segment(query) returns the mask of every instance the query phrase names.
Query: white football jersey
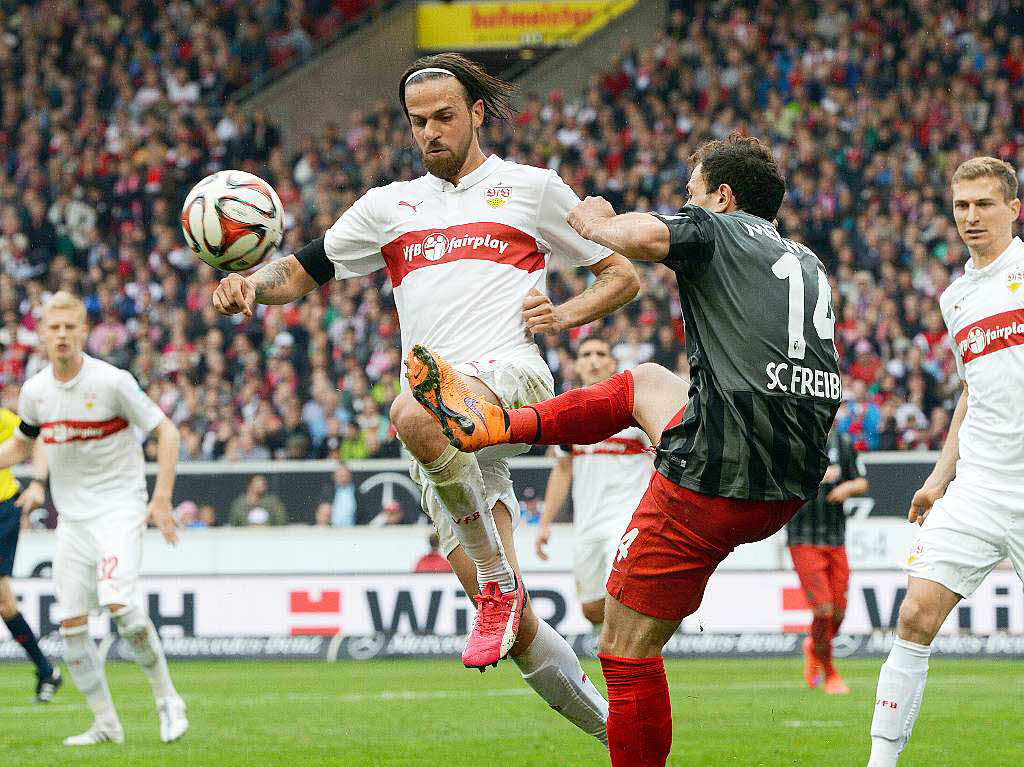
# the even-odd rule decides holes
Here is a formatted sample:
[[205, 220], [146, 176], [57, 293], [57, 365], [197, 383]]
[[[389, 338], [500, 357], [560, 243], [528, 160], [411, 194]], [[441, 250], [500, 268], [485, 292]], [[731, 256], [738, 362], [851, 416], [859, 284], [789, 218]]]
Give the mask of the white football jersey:
[[968, 385], [968, 405], [965, 419], [959, 430], [958, 476], [967, 470], [997, 477], [1014, 476], [1016, 485], [1024, 471], [1024, 321], [1024, 242], [1015, 237], [1007, 250], [985, 268], [977, 269], [969, 260], [964, 274], [950, 285], [940, 297], [940, 307], [949, 332], [955, 360], [961, 377]]
[[19, 414], [26, 425], [37, 427], [47, 452], [52, 497], [59, 515], [69, 520], [91, 519], [107, 512], [136, 508], [143, 513], [147, 500], [143, 451], [134, 427], [147, 434], [165, 418], [163, 412], [140, 388], [131, 373], [84, 354], [82, 369], [70, 382], [56, 380], [50, 365], [27, 380], [22, 387], [19, 402]]
[[401, 325], [403, 355], [416, 343], [424, 344], [454, 364], [492, 359], [509, 360], [531, 357], [541, 360], [538, 347], [526, 333], [521, 304], [531, 288], [543, 291], [549, 257], [559, 255], [575, 266], [589, 266], [607, 257], [612, 251], [580, 237], [565, 221], [569, 212], [580, 200], [554, 171], [507, 162], [493, 155], [456, 185], [430, 175], [369, 190], [326, 232], [324, 246], [339, 279], [364, 275], [385, 267], [390, 275]]
[[[647, 449], [652, 445], [645, 432], [637, 427], [629, 427], [595, 445], [571, 445], [573, 517], [574, 531], [579, 542], [621, 535], [647, 488], [654, 470], [653, 456]], [[567, 454], [565, 448], [558, 447], [555, 454], [563, 456]]]

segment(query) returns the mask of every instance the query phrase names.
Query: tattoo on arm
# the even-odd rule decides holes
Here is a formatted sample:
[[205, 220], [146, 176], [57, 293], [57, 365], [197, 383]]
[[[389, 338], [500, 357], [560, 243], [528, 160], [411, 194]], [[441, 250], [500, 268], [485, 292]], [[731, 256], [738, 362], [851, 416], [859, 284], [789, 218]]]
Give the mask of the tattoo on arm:
[[272, 299], [278, 289], [288, 284], [292, 279], [293, 271], [287, 259], [282, 259], [272, 263], [256, 272], [252, 279], [255, 290], [256, 302], [266, 303], [265, 299]]

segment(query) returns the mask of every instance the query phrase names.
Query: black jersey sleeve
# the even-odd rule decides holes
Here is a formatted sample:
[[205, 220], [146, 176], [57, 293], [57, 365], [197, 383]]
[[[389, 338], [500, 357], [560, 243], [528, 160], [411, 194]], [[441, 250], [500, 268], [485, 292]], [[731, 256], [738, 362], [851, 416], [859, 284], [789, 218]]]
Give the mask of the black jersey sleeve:
[[323, 285], [334, 277], [335, 273], [334, 265], [327, 256], [325, 250], [325, 236], [312, 241], [295, 253], [296, 258], [304, 269], [319, 285]]
[[698, 206], [686, 205], [675, 215], [652, 214], [668, 227], [670, 235], [669, 254], [662, 262], [679, 274], [688, 278], [698, 277], [705, 272], [715, 254], [715, 240], [714, 227], [710, 214]]

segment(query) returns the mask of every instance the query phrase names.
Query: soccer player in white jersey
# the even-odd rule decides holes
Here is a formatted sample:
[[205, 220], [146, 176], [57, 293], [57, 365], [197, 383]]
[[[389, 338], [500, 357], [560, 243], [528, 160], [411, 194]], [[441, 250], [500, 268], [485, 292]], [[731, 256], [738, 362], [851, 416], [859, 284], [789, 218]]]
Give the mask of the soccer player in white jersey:
[[[455, 53], [420, 57], [400, 80], [399, 95], [428, 173], [420, 178], [369, 190], [318, 240], [246, 277], [234, 274], [223, 279], [212, 298], [221, 313], [252, 313], [254, 303], [286, 304], [330, 281], [388, 269], [400, 318], [403, 352], [420, 343], [445, 351], [478, 399], [494, 403], [529, 403], [551, 396], [553, 379], [531, 336], [536, 333], [555, 333], [602, 317], [634, 298], [640, 282], [626, 258], [582, 238], [565, 223], [578, 198], [553, 171], [521, 165], [483, 154], [477, 135], [486, 115], [506, 119], [514, 113], [509, 100], [514, 87], [487, 74], [480, 66]], [[464, 665], [482, 669], [511, 654], [528, 684], [567, 719], [604, 741], [607, 706], [564, 639], [531, 611], [511, 537], [519, 513], [506, 458], [528, 450], [527, 446], [503, 446], [475, 457], [453, 449], [435, 420], [418, 404], [406, 387], [391, 407], [391, 419], [413, 458], [411, 473], [422, 489], [422, 504], [438, 529], [443, 551], [466, 590], [477, 601], [477, 616], [463, 655]], [[596, 277], [589, 289], [556, 307], [540, 291], [552, 255], [589, 269]]]
[[992, 157], [976, 157], [961, 164], [952, 177], [953, 212], [958, 231], [970, 254], [964, 275], [953, 282], [939, 298], [963, 387], [940, 457], [924, 485], [914, 495], [908, 517], [922, 526], [906, 562], [908, 587], [898, 615], [897, 638], [880, 674], [871, 729], [872, 746], [869, 767], [893, 767], [906, 744], [921, 706], [932, 641], [956, 603], [973, 593], [997, 563], [1009, 557], [1018, 575], [1024, 578], [1024, 437], [1024, 244], [1011, 230], [1021, 211], [1016, 173], [1008, 163]]
[[[27, 459], [35, 439], [41, 439], [45, 447], [54, 504], [59, 513], [53, 574], [66, 662], [72, 678], [95, 715], [94, 724], [84, 733], [64, 739], [68, 746], [123, 742], [124, 734], [109, 691], [101, 658], [88, 630], [88, 613], [99, 607], [107, 608], [122, 638], [128, 641], [154, 692], [162, 741], [169, 742], [181, 737], [188, 728], [185, 705], [172, 684], [157, 631], [139, 603], [137, 584], [147, 515], [171, 544], [178, 542], [170, 509], [178, 446], [178, 430], [141, 390], [131, 374], [82, 353], [87, 331], [85, 306], [77, 297], [60, 290], [44, 305], [40, 332], [51, 364], [23, 383], [18, 407], [21, 423], [15, 437], [0, 446], [0, 469]], [[135, 430], [157, 434], [158, 476], [148, 507], [143, 451]], [[33, 497], [22, 499], [26, 507], [41, 505], [44, 499], [41, 483], [33, 482], [24, 491]]]
[[[574, 551], [573, 568], [577, 591], [584, 615], [599, 631], [604, 621], [605, 584], [611, 571], [612, 560], [624, 532], [651, 479], [654, 466], [650, 440], [642, 429], [633, 425], [597, 444], [555, 447], [556, 462], [550, 474], [545, 495], [543, 512], [535, 541], [536, 555], [543, 560], [548, 560], [546, 549], [551, 537], [551, 524], [560, 512], [571, 489], [573, 502]], [[592, 386], [616, 373], [616, 362], [607, 339], [592, 334], [578, 344], [575, 365], [576, 371], [584, 386]]]

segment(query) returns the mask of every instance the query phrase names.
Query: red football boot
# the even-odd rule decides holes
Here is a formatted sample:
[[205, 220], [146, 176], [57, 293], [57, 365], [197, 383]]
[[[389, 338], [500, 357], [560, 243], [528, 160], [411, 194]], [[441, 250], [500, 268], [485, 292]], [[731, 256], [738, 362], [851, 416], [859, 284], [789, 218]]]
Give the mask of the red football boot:
[[497, 582], [486, 583], [481, 594], [474, 597], [478, 607], [473, 627], [462, 656], [463, 663], [468, 668], [478, 668], [482, 673], [487, 665], [497, 666], [498, 661], [506, 657], [515, 642], [525, 601], [525, 591], [520, 577], [516, 589], [502, 594]]

